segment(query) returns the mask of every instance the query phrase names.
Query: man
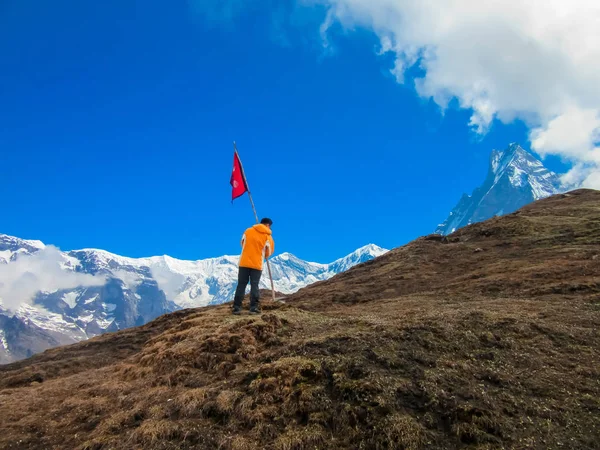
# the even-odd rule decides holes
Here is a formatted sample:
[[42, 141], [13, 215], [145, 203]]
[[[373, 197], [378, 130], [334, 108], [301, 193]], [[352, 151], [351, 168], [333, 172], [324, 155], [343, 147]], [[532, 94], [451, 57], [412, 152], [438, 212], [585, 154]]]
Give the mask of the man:
[[234, 300], [233, 313], [237, 315], [241, 313], [242, 303], [249, 280], [251, 285], [250, 304], [250, 314], [260, 314], [260, 299], [259, 284], [262, 273], [263, 262], [265, 258], [269, 258], [274, 253], [274, 242], [272, 235], [271, 227], [273, 223], [270, 218], [263, 218], [260, 223], [246, 230], [241, 240], [242, 252], [239, 265], [238, 282]]

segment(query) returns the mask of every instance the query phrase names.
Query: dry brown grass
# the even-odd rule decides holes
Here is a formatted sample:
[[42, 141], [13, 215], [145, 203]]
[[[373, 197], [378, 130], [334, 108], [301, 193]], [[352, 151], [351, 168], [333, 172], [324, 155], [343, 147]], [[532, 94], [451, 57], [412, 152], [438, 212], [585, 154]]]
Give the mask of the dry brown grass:
[[265, 303], [262, 316], [232, 316], [228, 306], [181, 311], [139, 328], [100, 337], [78, 345], [57, 349], [0, 369], [0, 449], [268, 449], [272, 450], [470, 448], [557, 448], [600, 449], [600, 256], [600, 192], [581, 191], [547, 199], [510, 216], [471, 226], [445, 239], [431, 235], [288, 298], [286, 305]]

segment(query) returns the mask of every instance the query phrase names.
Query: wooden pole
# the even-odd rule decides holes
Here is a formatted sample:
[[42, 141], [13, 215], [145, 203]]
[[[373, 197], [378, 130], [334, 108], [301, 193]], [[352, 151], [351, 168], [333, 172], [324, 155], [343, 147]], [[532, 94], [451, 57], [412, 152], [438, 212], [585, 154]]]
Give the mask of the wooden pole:
[[[257, 225], [259, 222], [259, 220], [251, 192], [249, 188], [241, 160], [238, 154], [238, 161], [239, 161], [242, 174], [248, 193], [248, 194], [256, 221]], [[272, 295], [272, 299], [274, 303], [276, 301], [275, 294], [274, 284], [271, 271], [270, 264], [267, 257], [266, 263], [270, 280]], [[235, 140], [233, 144], [234, 146], [234, 150], [237, 154], [237, 148]]]

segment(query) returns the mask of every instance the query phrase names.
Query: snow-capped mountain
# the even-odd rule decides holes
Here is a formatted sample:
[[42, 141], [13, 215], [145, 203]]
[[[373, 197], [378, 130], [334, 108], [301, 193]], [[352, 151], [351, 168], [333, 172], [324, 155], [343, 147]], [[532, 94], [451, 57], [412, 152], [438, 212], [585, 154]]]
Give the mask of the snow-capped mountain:
[[6, 264], [16, 259], [20, 255], [30, 255], [44, 249], [45, 245], [40, 241], [25, 240], [5, 235], [0, 235], [0, 264]]
[[[337, 260], [329, 264], [323, 264], [307, 262], [300, 259], [289, 253], [284, 253], [273, 258], [271, 262], [272, 274], [276, 290], [286, 294], [294, 292], [301, 288], [316, 282], [328, 279], [357, 265], [375, 258], [382, 255], [388, 251], [373, 244], [370, 244], [359, 249], [343, 258]], [[268, 277], [263, 276], [261, 281], [267, 289]]]
[[[37, 241], [28, 241], [0, 234], [0, 364], [16, 360], [54, 346], [79, 341], [103, 333], [143, 324], [165, 313], [179, 309], [223, 303], [232, 300], [237, 280], [238, 256], [226, 256], [195, 261], [180, 260], [166, 256], [135, 259], [124, 257], [101, 250], [88, 249], [63, 252]], [[372, 245], [368, 245], [330, 264], [321, 264], [304, 261], [286, 252], [270, 260], [276, 291], [288, 294], [317, 281], [325, 280], [358, 264], [384, 254], [388, 250]], [[261, 288], [270, 288], [267, 274], [261, 280]]]
[[516, 143], [511, 145], [504, 151], [493, 150], [491, 157], [488, 175], [483, 185], [473, 191], [471, 195], [464, 194], [447, 219], [437, 227], [436, 233], [445, 235], [450, 234], [460, 228], [470, 224], [486, 220], [499, 215], [509, 214], [534, 201], [562, 192], [563, 188], [558, 176], [544, 167], [543, 163]]

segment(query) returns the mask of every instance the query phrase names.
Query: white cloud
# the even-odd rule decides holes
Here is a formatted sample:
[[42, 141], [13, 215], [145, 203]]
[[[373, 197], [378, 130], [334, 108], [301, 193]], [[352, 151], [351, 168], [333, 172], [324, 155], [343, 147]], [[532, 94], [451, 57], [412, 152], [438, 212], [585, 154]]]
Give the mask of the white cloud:
[[403, 83], [408, 69], [418, 64], [425, 74], [414, 82], [419, 95], [432, 98], [444, 109], [455, 97], [462, 108], [473, 110], [470, 124], [477, 133], [486, 133], [496, 118], [506, 123], [521, 118], [532, 128], [531, 137], [533, 148], [543, 155], [555, 154], [576, 164], [571, 179], [578, 175], [580, 183], [598, 187], [600, 161], [597, 146], [600, 111], [600, 33], [600, 3], [596, 0], [479, 0], [304, 0], [305, 4], [323, 4], [330, 8], [324, 24], [326, 28], [336, 22], [349, 29], [361, 27], [374, 31], [381, 40], [381, 51], [395, 53], [395, 64], [391, 70], [398, 82]]
[[[399, 83], [405, 83], [408, 69], [418, 66], [423, 75], [414, 80], [416, 91], [420, 96], [433, 99], [444, 110], [454, 98], [461, 107], [472, 111], [469, 125], [479, 134], [488, 133], [495, 119], [507, 123], [521, 118], [530, 128], [532, 147], [542, 155], [557, 155], [573, 164], [573, 169], [565, 178], [576, 184], [599, 188], [600, 160], [598, 153], [598, 129], [600, 113], [600, 2], [596, 0], [295, 0], [288, 0], [304, 7], [318, 6], [327, 8], [319, 30], [323, 46], [331, 53], [334, 25], [339, 24], [347, 30], [361, 28], [372, 30], [380, 39], [380, 53], [391, 53], [396, 57], [391, 71]], [[209, 18], [230, 20], [248, 8], [272, 9], [274, 0], [190, 0], [197, 10]]]
[[576, 163], [571, 170], [562, 176], [562, 181], [564, 185], [570, 188], [575, 188], [581, 186], [594, 189], [600, 189], [600, 171], [597, 163]]
[[598, 164], [589, 168], [583, 179], [580, 183], [576, 182], [575, 185], [580, 185], [585, 186], [591, 188], [600, 190], [600, 170], [598, 170]]
[[575, 165], [563, 178], [563, 182], [568, 186], [583, 186], [600, 189], [600, 149], [597, 145], [600, 137], [600, 115], [597, 110], [591, 109], [585, 110], [571, 107], [567, 109], [560, 115], [549, 121], [545, 126], [533, 129], [530, 134], [530, 138], [533, 149], [543, 156], [550, 154], [558, 154], [572, 161], [576, 161]]
[[81, 286], [87, 287], [104, 285], [106, 277], [79, 273], [64, 269], [61, 265], [65, 259], [56, 247], [49, 246], [31, 255], [21, 255], [14, 261], [0, 265], [0, 298], [5, 309], [15, 312], [24, 303], [31, 304], [36, 294], [41, 291], [50, 292], [63, 289], [69, 289]]
[[586, 110], [575, 108], [568, 108], [561, 114], [551, 120], [543, 127], [532, 130], [530, 137], [534, 149], [543, 156], [546, 154], [560, 152], [572, 159], [593, 161], [598, 156], [593, 152], [598, 139], [600, 128], [600, 116], [596, 110], [590, 109]]
[[155, 264], [150, 267], [152, 277], [157, 283], [160, 289], [164, 292], [167, 299], [173, 301], [181, 291], [187, 280], [187, 278], [183, 275], [173, 271], [165, 264]]
[[139, 274], [131, 272], [124, 270], [112, 270], [113, 275], [117, 278], [121, 280], [124, 284], [126, 288], [134, 292], [135, 292], [138, 286], [143, 282], [143, 278]]
[[330, 51], [330, 45], [328, 37], [328, 32], [329, 28], [333, 25], [335, 20], [334, 15], [331, 10], [329, 10], [324, 21], [321, 25], [319, 29], [320, 36], [321, 38], [322, 44], [325, 49]]

